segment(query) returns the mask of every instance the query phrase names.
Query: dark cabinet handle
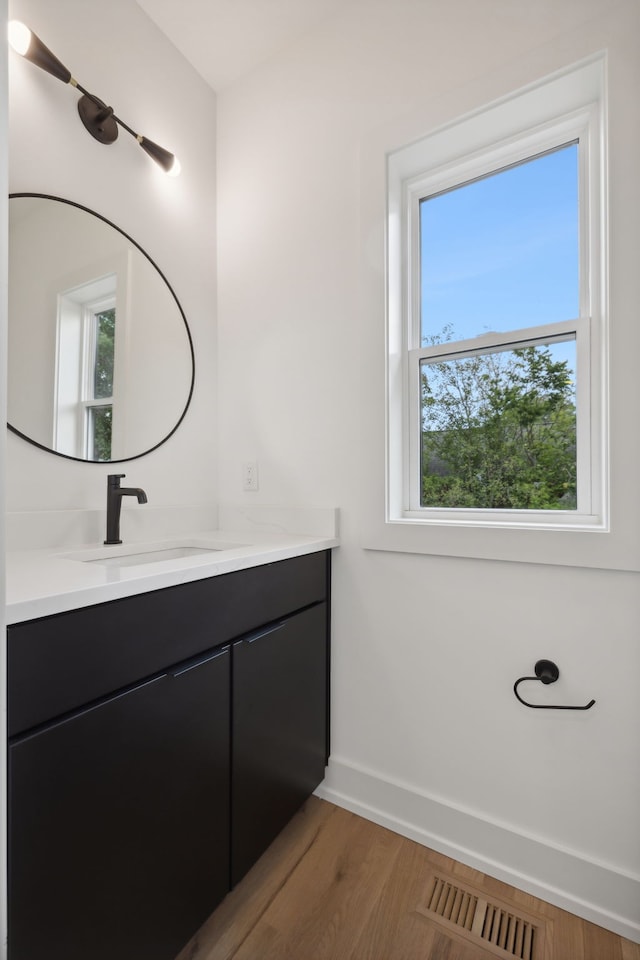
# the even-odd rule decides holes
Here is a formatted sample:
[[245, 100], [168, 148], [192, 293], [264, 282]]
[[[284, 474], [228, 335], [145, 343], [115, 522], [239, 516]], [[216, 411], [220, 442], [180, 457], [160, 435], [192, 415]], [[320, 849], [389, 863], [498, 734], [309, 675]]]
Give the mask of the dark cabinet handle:
[[221, 657], [229, 654], [229, 646], [223, 648], [207, 654], [199, 656], [184, 662], [172, 669], [167, 671], [168, 675], [174, 678], [179, 677], [188, 672]]
[[580, 705], [536, 704], [530, 703], [522, 698], [518, 692], [518, 687], [523, 681], [534, 680], [539, 681], [546, 685], [553, 683], [559, 678], [559, 669], [554, 662], [547, 660], [539, 660], [535, 665], [535, 676], [527, 677], [522, 677], [515, 682], [514, 687], [514, 693], [517, 699], [525, 706], [536, 709], [588, 710], [597, 702], [593, 699], [584, 706]]
[[239, 642], [245, 642], [251, 644], [281, 629], [287, 621], [283, 620], [278, 622], [274, 623], [267, 627], [259, 629], [242, 637]]

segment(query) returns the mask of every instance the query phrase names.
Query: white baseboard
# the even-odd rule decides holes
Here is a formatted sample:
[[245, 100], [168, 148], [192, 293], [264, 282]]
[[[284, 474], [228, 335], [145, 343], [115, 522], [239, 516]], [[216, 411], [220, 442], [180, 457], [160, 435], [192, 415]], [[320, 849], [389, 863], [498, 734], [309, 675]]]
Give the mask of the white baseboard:
[[610, 866], [592, 861], [535, 837], [522, 835], [511, 828], [416, 791], [410, 785], [383, 779], [373, 771], [363, 769], [337, 758], [331, 758], [326, 778], [316, 791], [316, 795], [406, 837], [479, 870], [640, 944], [640, 878], [617, 871]]

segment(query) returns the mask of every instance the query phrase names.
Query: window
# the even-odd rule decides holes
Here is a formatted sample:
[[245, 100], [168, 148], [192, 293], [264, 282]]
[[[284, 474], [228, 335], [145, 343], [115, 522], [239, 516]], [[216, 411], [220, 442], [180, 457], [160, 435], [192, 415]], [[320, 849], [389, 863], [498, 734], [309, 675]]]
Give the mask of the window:
[[605, 368], [603, 292], [600, 71], [592, 64], [507, 100], [389, 156], [387, 522], [448, 525], [605, 529], [607, 525], [604, 396]]
[[99, 303], [84, 304], [85, 361], [83, 375], [85, 386], [83, 403], [84, 413], [83, 433], [84, 437], [84, 456], [92, 460], [107, 461], [111, 459], [111, 451], [116, 310], [114, 297]]
[[579, 286], [578, 143], [574, 143], [440, 193], [418, 199], [419, 255], [420, 344], [411, 351], [410, 364], [418, 366], [419, 392], [409, 401], [420, 419], [414, 432], [418, 440], [418, 486], [411, 498], [416, 508], [442, 507], [496, 509], [577, 509], [576, 388], [576, 340], [580, 324]]
[[116, 275], [110, 275], [84, 283], [58, 295], [57, 357], [54, 414], [54, 448], [68, 456], [99, 461], [112, 460], [112, 444], [116, 323]]

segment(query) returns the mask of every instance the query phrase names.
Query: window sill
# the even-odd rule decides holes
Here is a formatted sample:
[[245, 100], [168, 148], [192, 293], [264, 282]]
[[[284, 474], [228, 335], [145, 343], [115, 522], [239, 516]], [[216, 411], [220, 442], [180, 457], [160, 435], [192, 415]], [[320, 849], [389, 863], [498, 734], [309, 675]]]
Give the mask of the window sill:
[[407, 511], [400, 515], [391, 518], [388, 522], [424, 526], [481, 528], [490, 530], [497, 529], [539, 530], [552, 531], [589, 531], [608, 532], [608, 527], [599, 516], [580, 514], [566, 511], [491, 511], [473, 510], [459, 511], [434, 508], [430, 510]]
[[371, 522], [371, 513], [363, 518], [361, 545], [364, 549], [447, 557], [619, 570], [640, 571], [640, 548], [636, 538], [625, 531], [614, 532], [601, 526], [550, 527], [539, 525], [529, 525], [447, 522], [432, 520], [399, 519]]

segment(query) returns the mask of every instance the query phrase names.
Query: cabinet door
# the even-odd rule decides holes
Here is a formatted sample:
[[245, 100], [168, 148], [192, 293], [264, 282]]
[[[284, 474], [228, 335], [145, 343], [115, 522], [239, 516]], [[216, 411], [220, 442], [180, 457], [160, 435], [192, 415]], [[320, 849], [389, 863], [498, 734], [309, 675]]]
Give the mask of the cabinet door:
[[232, 786], [232, 885], [239, 881], [324, 777], [327, 747], [327, 605], [322, 603], [288, 619], [242, 639], [233, 645]]
[[9, 954], [12, 960], [171, 960], [223, 897], [229, 884], [228, 825], [229, 783], [229, 647], [174, 670], [41, 730], [13, 741], [9, 753], [10, 824], [9, 869]]

